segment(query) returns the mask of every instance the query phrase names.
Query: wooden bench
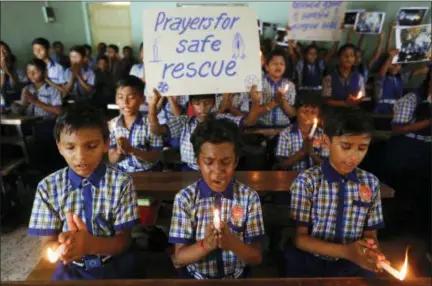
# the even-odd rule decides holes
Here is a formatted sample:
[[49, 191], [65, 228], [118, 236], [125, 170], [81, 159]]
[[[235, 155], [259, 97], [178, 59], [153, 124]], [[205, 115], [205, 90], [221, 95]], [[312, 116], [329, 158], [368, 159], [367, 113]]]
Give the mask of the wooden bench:
[[36, 265], [33, 269], [32, 271], [26, 279], [28, 281], [49, 281], [51, 278], [53, 274], [56, 267], [56, 263], [51, 263], [44, 259], [41, 259]]
[[[270, 285], [275, 286], [340, 286], [344, 285], [359, 286], [391, 286], [395, 285], [423, 286], [427, 286], [431, 285], [432, 278], [416, 278], [402, 282], [392, 278], [371, 279], [359, 278], [290, 278], [280, 279], [276, 278], [258, 279], [242, 279], [210, 280], [166, 279], [124, 280], [66, 281], [47, 281], [42, 285], [52, 285], [75, 286], [85, 285], [86, 286], [192, 286], [197, 286], [201, 285], [210, 286], [266, 286]], [[24, 286], [41, 285], [40, 282], [21, 281], [15, 282], [6, 282], [1, 285], [15, 285]]]
[[[173, 194], [200, 179], [200, 172], [141, 172], [139, 173], [131, 173], [136, 191], [139, 196], [151, 196], [158, 199], [173, 199]], [[268, 192], [288, 192], [294, 179], [300, 173], [296, 171], [237, 171], [235, 175], [237, 180], [251, 187], [259, 193]], [[394, 190], [385, 184], [381, 183], [381, 194], [382, 198], [394, 198]]]

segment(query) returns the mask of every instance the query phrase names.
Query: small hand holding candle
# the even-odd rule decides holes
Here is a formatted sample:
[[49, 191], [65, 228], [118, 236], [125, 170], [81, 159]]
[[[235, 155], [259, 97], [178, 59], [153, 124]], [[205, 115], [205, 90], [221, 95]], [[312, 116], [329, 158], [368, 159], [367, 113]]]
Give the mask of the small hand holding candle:
[[309, 139], [313, 138], [316, 128], [317, 128], [318, 120], [317, 118], [314, 118], [314, 123], [310, 132], [308, 136], [308, 138], [311, 138]]

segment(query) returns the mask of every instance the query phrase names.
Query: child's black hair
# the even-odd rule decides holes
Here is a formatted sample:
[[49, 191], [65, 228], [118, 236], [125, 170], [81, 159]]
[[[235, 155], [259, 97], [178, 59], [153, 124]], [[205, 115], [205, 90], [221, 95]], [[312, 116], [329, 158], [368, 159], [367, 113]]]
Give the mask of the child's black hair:
[[76, 45], [78, 46], [74, 46], [70, 48], [70, 52], [75, 52], [81, 55], [82, 58], [86, 57], [86, 52], [84, 47], [82, 46], [80, 46]]
[[26, 66], [27, 66], [31, 65], [36, 67], [42, 74], [45, 74], [47, 70], [47, 66], [45, 62], [42, 60], [35, 58], [28, 62]]
[[112, 49], [117, 53], [119, 53], [119, 47], [117, 45], [111, 44], [107, 47]]
[[357, 49], [358, 48], [354, 45], [350, 43], [346, 43], [348, 44], [345, 44], [339, 48], [338, 53], [338, 57], [340, 57], [345, 50], [348, 49], [353, 49], [354, 51], [354, 53]]
[[277, 48], [267, 54], [266, 55], [266, 65], [268, 65], [273, 58], [279, 56], [284, 58], [285, 64], [286, 62], [286, 54], [284, 50], [280, 48]]
[[56, 123], [54, 129], [54, 136], [56, 141], [59, 142], [60, 140], [60, 134], [65, 133], [70, 134], [84, 128], [93, 128], [98, 129], [101, 133], [105, 142], [109, 137], [109, 131], [107, 123], [101, 110], [85, 102], [79, 102], [79, 103], [68, 105], [61, 113], [56, 119]]
[[189, 101], [195, 100], [206, 99], [211, 99], [215, 100], [215, 94], [202, 94], [200, 95], [193, 95], [189, 96]]
[[324, 133], [331, 138], [335, 136], [352, 135], [368, 134], [372, 134], [374, 130], [374, 126], [373, 119], [364, 111], [358, 107], [330, 107], [326, 112], [324, 119]]
[[137, 77], [132, 75], [128, 75], [117, 81], [116, 85], [116, 89], [120, 88], [127, 87], [135, 88], [138, 92], [139, 95], [144, 96], [144, 91], [145, 85], [140, 78]]
[[54, 41], [52, 44], [53, 47], [57, 47], [55, 46], [59, 45], [61, 46], [64, 47], [63, 43], [60, 41]]
[[132, 47], [130, 46], [124, 46], [123, 49], [123, 51], [127, 50], [127, 49], [131, 51], [132, 53]]
[[92, 52], [92, 47], [90, 45], [86, 44], [84, 44], [83, 47], [84, 49], [88, 50], [91, 55]]
[[236, 157], [240, 156], [242, 145], [241, 135], [239, 127], [235, 123], [228, 119], [217, 119], [213, 116], [210, 116], [208, 119], [198, 125], [193, 132], [191, 136], [190, 142], [192, 143], [194, 151], [196, 158], [198, 158], [201, 151], [201, 146], [205, 143], [221, 144], [222, 143], [231, 143], [234, 145], [234, 149]]
[[297, 109], [303, 106], [312, 106], [317, 107], [320, 109], [322, 108], [324, 101], [320, 91], [306, 90], [301, 90], [296, 98], [295, 103], [295, 108]]
[[38, 44], [36, 45], [40, 45], [42, 46], [47, 50], [49, 50], [50, 46], [50, 42], [47, 39], [43, 38], [37, 38], [32, 41], [32, 46]]
[[104, 61], [109, 62], [109, 60], [108, 56], [104, 55], [102, 55], [98, 57], [97, 60], [97, 61], [102, 60], [106, 60]]
[[307, 46], [304, 50], [304, 55], [308, 55], [307, 54], [311, 49], [315, 49], [317, 51], [317, 55], [319, 51], [319, 47], [315, 44], [311, 44]]

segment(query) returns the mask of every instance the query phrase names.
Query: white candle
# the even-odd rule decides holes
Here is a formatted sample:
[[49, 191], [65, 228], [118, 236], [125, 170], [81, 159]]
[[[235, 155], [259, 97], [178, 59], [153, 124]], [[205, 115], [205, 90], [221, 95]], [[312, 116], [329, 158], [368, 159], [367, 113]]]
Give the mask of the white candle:
[[359, 99], [363, 97], [363, 95], [361, 91], [360, 91], [357, 96], [356, 99]]
[[48, 259], [51, 263], [55, 263], [57, 261], [64, 250], [66, 245], [62, 244], [54, 251], [50, 248], [47, 249], [47, 253]]
[[213, 220], [214, 226], [216, 230], [220, 230], [220, 214], [218, 209], [216, 208], [214, 211], [214, 216]]
[[287, 83], [284, 88], [284, 93], [287, 93], [289, 88], [289, 83]]
[[312, 128], [308, 137], [311, 138], [313, 138], [313, 136], [317, 127], [318, 121], [318, 119], [316, 118], [314, 118], [314, 123]]

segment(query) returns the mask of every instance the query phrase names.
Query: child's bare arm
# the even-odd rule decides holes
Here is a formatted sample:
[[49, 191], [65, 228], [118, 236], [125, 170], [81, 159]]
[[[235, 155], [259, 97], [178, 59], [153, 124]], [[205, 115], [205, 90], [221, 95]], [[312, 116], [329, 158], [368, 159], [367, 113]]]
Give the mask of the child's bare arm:
[[384, 41], [385, 33], [383, 30], [379, 36], [378, 42], [375, 50], [373, 55], [369, 61], [368, 65], [369, 69], [372, 68], [375, 63], [378, 59], [381, 53], [383, 41]]

